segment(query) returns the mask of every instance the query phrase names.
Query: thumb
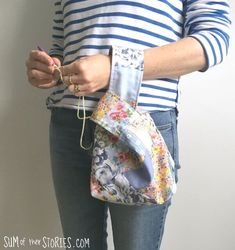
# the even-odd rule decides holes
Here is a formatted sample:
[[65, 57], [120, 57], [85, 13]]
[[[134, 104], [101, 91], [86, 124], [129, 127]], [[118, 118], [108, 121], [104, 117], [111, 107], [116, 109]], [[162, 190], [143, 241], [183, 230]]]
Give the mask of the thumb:
[[61, 66], [61, 62], [59, 58], [55, 57], [52, 57], [53, 62], [58, 66], [60, 67]]

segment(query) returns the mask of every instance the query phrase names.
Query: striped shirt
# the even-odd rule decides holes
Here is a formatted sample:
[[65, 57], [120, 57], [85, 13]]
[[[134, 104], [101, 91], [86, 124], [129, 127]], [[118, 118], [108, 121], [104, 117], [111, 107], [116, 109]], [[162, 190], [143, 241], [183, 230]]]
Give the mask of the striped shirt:
[[[63, 64], [68, 64], [82, 57], [100, 53], [107, 54], [112, 45], [122, 46], [141, 49], [162, 46], [188, 36], [194, 37], [200, 42], [204, 50], [207, 61], [207, 66], [204, 71], [213, 66], [221, 62], [228, 51], [229, 43], [229, 28], [230, 24], [229, 13], [229, 6], [226, 0], [221, 1], [217, 0], [148, 0], [144, 1], [136, 0], [131, 1], [101, 0], [56, 0], [54, 4], [55, 8], [55, 14], [53, 22], [53, 40], [50, 52], [50, 56], [59, 56], [63, 58]], [[167, 110], [177, 106], [178, 96], [179, 78], [162, 78], [153, 80], [143, 80], [141, 85], [138, 103], [139, 108], [147, 111], [160, 110]], [[63, 107], [77, 109], [78, 98], [71, 93], [64, 85], [58, 85], [47, 99], [47, 104], [48, 108], [55, 107]], [[86, 103], [86, 109], [93, 110], [99, 99], [104, 93], [104, 89], [85, 97]]]

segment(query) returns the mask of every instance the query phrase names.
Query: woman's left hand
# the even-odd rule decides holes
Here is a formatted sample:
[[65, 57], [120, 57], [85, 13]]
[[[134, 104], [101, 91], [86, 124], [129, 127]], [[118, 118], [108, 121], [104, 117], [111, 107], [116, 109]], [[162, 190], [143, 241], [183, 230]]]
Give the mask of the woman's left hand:
[[64, 82], [68, 87], [71, 92], [78, 96], [87, 95], [95, 92], [100, 89], [108, 87], [110, 77], [111, 69], [111, 57], [106, 55], [100, 54], [84, 57], [68, 65], [63, 66], [60, 68], [61, 70]]

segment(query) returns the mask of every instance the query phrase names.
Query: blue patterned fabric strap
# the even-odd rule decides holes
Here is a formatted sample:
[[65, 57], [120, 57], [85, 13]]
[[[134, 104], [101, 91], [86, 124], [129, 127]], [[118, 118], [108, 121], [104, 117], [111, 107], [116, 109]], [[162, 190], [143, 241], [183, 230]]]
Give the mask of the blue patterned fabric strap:
[[122, 100], [133, 103], [137, 104], [140, 86], [143, 78], [144, 64], [144, 51], [139, 49], [129, 48], [118, 46], [112, 46], [112, 67], [110, 79], [109, 91], [113, 92], [119, 96]]

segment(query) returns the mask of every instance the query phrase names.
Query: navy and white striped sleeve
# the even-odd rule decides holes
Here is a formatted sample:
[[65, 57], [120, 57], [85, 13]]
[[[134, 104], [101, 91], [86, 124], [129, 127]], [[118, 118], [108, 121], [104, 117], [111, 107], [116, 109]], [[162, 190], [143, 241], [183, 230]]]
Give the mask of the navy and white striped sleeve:
[[64, 38], [63, 19], [63, 14], [61, 4], [61, 0], [55, 0], [54, 3], [54, 14], [52, 32], [52, 43], [51, 47], [50, 52], [49, 51], [50, 56], [57, 56], [63, 58], [63, 50]]
[[193, 37], [198, 40], [201, 44], [204, 50], [206, 56], [207, 62], [207, 67], [201, 71], [206, 71], [210, 67], [215, 65], [223, 61], [223, 58], [228, 54], [230, 25], [231, 24], [230, 17], [230, 8], [227, 0], [220, 1], [218, 0], [208, 1], [210, 0], [185, 0], [184, 7], [185, 17], [184, 28], [185, 36]]

